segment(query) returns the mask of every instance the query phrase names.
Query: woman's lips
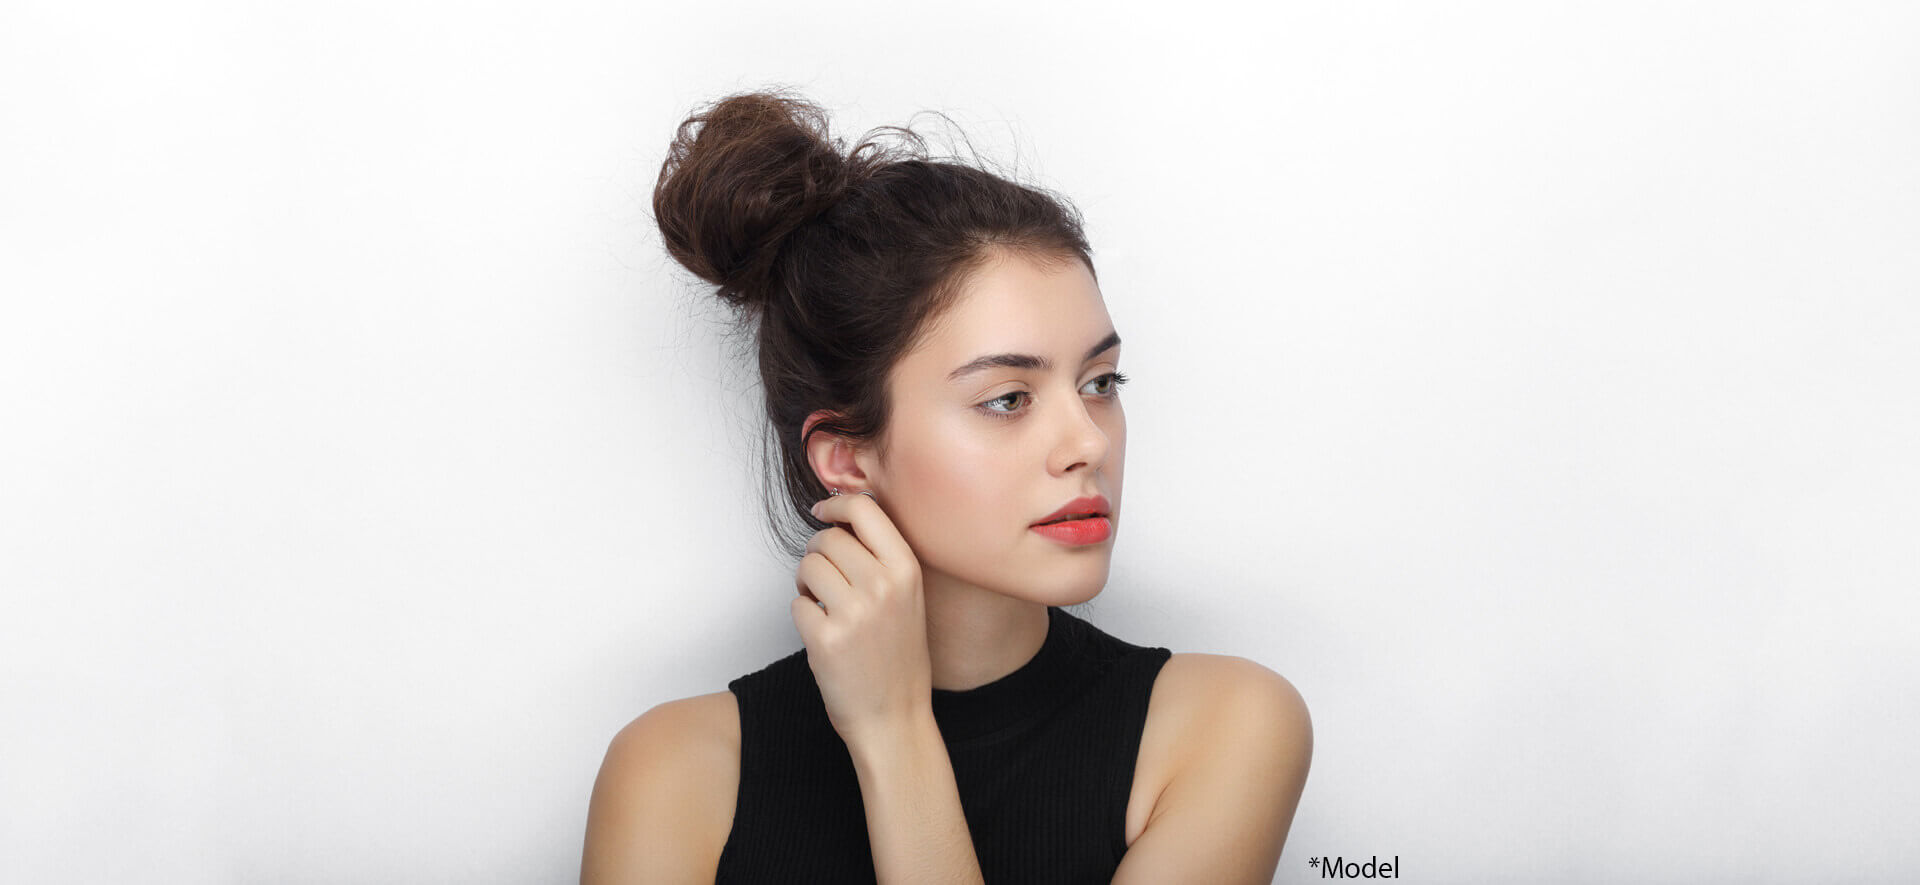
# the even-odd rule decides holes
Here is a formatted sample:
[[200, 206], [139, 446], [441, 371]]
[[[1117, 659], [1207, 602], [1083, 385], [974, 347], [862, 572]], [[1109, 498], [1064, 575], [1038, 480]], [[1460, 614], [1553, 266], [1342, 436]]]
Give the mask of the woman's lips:
[[1104, 495], [1079, 496], [1067, 502], [1035, 524], [1037, 525], [1069, 518], [1078, 518], [1084, 516], [1111, 516], [1111, 504]]
[[1111, 521], [1109, 517], [1098, 515], [1046, 524], [1035, 524], [1031, 529], [1054, 541], [1073, 546], [1083, 546], [1104, 542], [1111, 537]]

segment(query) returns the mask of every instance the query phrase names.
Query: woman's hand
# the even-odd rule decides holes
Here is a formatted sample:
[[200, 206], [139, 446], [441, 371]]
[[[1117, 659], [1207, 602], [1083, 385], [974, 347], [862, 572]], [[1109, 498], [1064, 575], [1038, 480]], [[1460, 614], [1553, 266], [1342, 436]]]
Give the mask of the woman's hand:
[[921, 573], [916, 556], [890, 519], [871, 495], [855, 493], [829, 497], [813, 505], [816, 518], [837, 524], [815, 533], [796, 569], [797, 595], [791, 604], [793, 619], [807, 649], [807, 657], [833, 727], [851, 748], [896, 728], [908, 726], [916, 715], [931, 716], [931, 671]]

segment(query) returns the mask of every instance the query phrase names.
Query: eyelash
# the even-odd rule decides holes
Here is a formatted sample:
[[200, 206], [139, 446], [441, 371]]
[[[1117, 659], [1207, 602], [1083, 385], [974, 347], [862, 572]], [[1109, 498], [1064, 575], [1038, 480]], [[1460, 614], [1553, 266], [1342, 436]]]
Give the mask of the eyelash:
[[[1019, 414], [1015, 411], [1003, 411], [987, 408], [987, 405], [1018, 396], [1032, 396], [1028, 391], [1015, 391], [986, 402], [977, 407], [978, 411], [1000, 420], [1010, 420]], [[1128, 376], [1116, 371], [1101, 376], [1094, 380], [1111, 379], [1112, 391], [1104, 396], [1108, 399], [1117, 398], [1121, 387], [1130, 380]]]

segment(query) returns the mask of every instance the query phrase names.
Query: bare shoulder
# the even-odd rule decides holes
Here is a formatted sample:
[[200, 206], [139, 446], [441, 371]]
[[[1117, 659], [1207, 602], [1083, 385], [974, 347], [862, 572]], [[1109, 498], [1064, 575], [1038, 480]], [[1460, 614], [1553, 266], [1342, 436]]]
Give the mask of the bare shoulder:
[[1189, 754], [1211, 754], [1238, 749], [1221, 744], [1237, 740], [1258, 739], [1281, 749], [1279, 761], [1291, 762], [1303, 771], [1310, 760], [1312, 745], [1311, 718], [1303, 697], [1289, 679], [1259, 663], [1239, 656], [1191, 653], [1173, 655], [1163, 669], [1172, 671], [1169, 688], [1181, 698], [1182, 721], [1194, 731], [1186, 743]]
[[1176, 690], [1193, 698], [1212, 712], [1227, 712], [1252, 704], [1258, 712], [1274, 715], [1308, 717], [1304, 699], [1290, 681], [1280, 674], [1257, 662], [1239, 656], [1193, 653], [1173, 654], [1163, 668], [1163, 679], [1168, 677]]
[[1217, 733], [1218, 726], [1236, 723], [1275, 728], [1278, 736], [1306, 739], [1297, 749], [1310, 752], [1311, 722], [1304, 699], [1288, 679], [1260, 663], [1238, 656], [1197, 653], [1175, 653], [1165, 662], [1154, 684], [1149, 709], [1149, 729], [1159, 723], [1187, 753], [1204, 751], [1209, 743], [1203, 736]]
[[1312, 749], [1311, 720], [1304, 700], [1289, 680], [1262, 664], [1242, 657], [1200, 653], [1175, 653], [1166, 661], [1154, 682], [1127, 816], [1125, 838], [1130, 846], [1171, 803], [1166, 800], [1177, 780], [1204, 765], [1226, 759], [1247, 759], [1249, 748], [1261, 755], [1282, 790], [1303, 784]]
[[592, 792], [580, 880], [587, 885], [617, 882], [712, 882], [731, 826], [739, 780], [740, 724], [737, 704], [730, 690], [662, 702], [628, 723], [611, 740]]

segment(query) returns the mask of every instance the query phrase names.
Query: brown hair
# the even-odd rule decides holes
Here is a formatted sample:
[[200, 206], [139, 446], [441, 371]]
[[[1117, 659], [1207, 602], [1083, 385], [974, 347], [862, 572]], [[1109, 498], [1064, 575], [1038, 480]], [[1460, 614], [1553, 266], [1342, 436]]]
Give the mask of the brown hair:
[[[969, 165], [927, 156], [925, 140], [908, 128], [887, 126], [872, 131], [850, 152], [829, 136], [825, 111], [783, 88], [730, 95], [699, 109], [680, 124], [654, 189], [653, 210], [669, 254], [757, 326], [758, 367], [787, 502], [766, 501], [770, 527], [785, 551], [798, 558], [811, 534], [828, 525], [812, 516], [808, 507], [829, 494], [809, 464], [801, 432], [805, 418], [820, 408], [835, 412], [809, 430], [877, 444], [885, 457], [889, 372], [999, 248], [1050, 264], [1077, 259], [1094, 271], [1079, 213], [1066, 198]], [[911, 149], [888, 152], [872, 136], [885, 130], [903, 134]], [[782, 510], [800, 518], [798, 525], [781, 518]]]

